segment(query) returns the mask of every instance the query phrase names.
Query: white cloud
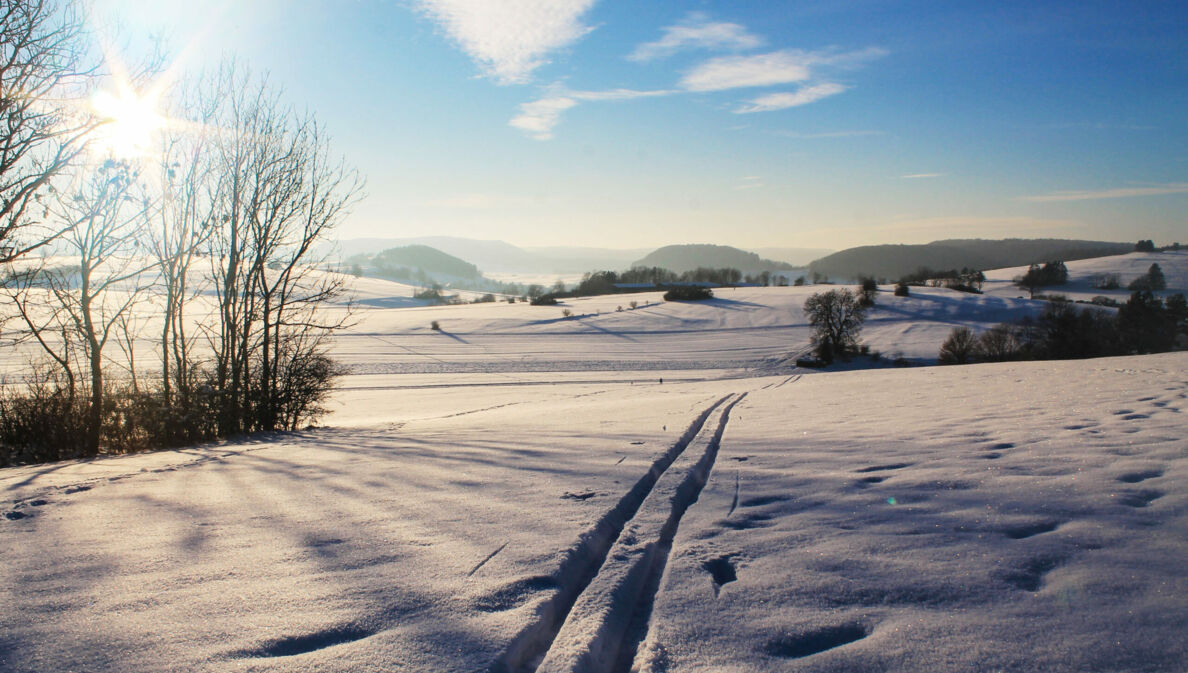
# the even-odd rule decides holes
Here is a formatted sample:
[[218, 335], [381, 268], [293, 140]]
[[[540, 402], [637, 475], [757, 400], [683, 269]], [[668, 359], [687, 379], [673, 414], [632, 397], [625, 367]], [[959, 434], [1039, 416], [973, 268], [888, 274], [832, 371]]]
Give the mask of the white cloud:
[[581, 22], [581, 18], [597, 0], [413, 0], [418, 7], [442, 26], [447, 33], [470, 58], [476, 62], [484, 74], [503, 84], [522, 83], [529, 81], [532, 71], [547, 62], [546, 55], [576, 42], [592, 29]]
[[552, 130], [560, 122], [561, 113], [583, 102], [627, 100], [668, 95], [676, 92], [669, 90], [642, 91], [627, 89], [617, 89], [601, 91], [569, 91], [556, 86], [551, 94], [543, 98], [520, 105], [518, 114], [509, 121], [509, 125], [524, 131], [537, 140], [548, 140], [553, 138]]
[[561, 113], [579, 103], [572, 98], [561, 96], [540, 99], [519, 105], [520, 112], [509, 121], [509, 125], [525, 132], [537, 140], [547, 140], [553, 137], [552, 130], [559, 123]]
[[1136, 187], [1099, 190], [1081, 190], [1059, 191], [1041, 195], [1021, 197], [1022, 201], [1039, 202], [1057, 202], [1150, 196], [1188, 193], [1188, 183], [1172, 183], [1163, 185], [1148, 187]]
[[703, 13], [692, 13], [678, 24], [663, 28], [664, 34], [659, 40], [639, 45], [627, 58], [636, 61], [647, 61], [668, 56], [683, 49], [696, 49], [743, 50], [752, 49], [762, 45], [762, 39], [748, 32], [744, 26], [727, 22], [711, 22]]
[[806, 86], [794, 92], [785, 92], [769, 94], [752, 99], [746, 104], [736, 109], [734, 113], [752, 113], [778, 110], [808, 104], [824, 98], [844, 92], [848, 87], [834, 83], [823, 83], [818, 85]]
[[791, 49], [749, 56], [726, 56], [710, 59], [685, 74], [681, 81], [681, 86], [690, 91], [716, 91], [745, 87], [758, 87], [806, 81], [813, 78], [813, 69], [820, 66], [854, 67], [866, 61], [887, 54], [884, 50], [875, 48], [849, 52], [813, 52]]
[[901, 179], [925, 179], [942, 177], [947, 174], [941, 173], [917, 173], [915, 174], [908, 174], [900, 176]]
[[734, 191], [739, 191], [763, 188], [767, 185], [762, 180], [762, 176], [744, 176], [741, 183], [733, 187]]
[[625, 100], [648, 97], [655, 97], [669, 95], [678, 92], [674, 90], [648, 90], [615, 89], [602, 91], [575, 91], [567, 92], [567, 95], [576, 99], [586, 101], [602, 101]]

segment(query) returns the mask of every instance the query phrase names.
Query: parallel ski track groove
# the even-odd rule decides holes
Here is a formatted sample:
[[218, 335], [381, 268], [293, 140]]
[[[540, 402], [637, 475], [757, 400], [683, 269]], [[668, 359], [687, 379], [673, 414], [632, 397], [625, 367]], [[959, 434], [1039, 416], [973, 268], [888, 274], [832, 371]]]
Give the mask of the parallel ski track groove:
[[734, 394], [727, 394], [703, 410], [672, 447], [653, 462], [652, 466], [620, 500], [615, 507], [608, 512], [570, 548], [556, 573], [559, 589], [553, 597], [538, 607], [536, 618], [516, 636], [487, 669], [488, 673], [528, 673], [534, 670], [551, 645], [577, 599], [597, 575], [624, 527], [635, 515], [662, 475], [698, 435], [712, 413]]
[[678, 498], [674, 503], [673, 511], [660, 536], [657, 551], [648, 569], [649, 576], [642, 593], [635, 597], [636, 608], [631, 622], [625, 631], [616, 657], [607, 663], [604, 673], [630, 673], [639, 645], [647, 638], [652, 610], [680, 522], [686, 512], [698, 499], [712, 472], [731, 410], [746, 397], [747, 393], [743, 393], [726, 407], [706, 454], [699, 461], [683, 484]]
[[[744, 392], [712, 415], [686, 451], [659, 480], [609, 551], [608, 559], [582, 591], [536, 670], [541, 673], [605, 673], [629, 669], [639, 644], [647, 634], [651, 610], [678, 526], [689, 506], [696, 502], [711, 473], [731, 409], [746, 397]], [[695, 446], [697, 455], [689, 454]]]

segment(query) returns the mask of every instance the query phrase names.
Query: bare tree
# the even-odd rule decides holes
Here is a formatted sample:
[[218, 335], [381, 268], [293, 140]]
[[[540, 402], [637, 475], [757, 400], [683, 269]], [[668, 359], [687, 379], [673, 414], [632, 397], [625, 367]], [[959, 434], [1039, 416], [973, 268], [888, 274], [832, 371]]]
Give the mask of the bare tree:
[[195, 264], [204, 252], [215, 227], [216, 214], [214, 194], [218, 187], [216, 164], [212, 156], [212, 125], [222, 90], [203, 91], [202, 82], [176, 92], [180, 107], [189, 113], [191, 121], [182, 128], [166, 130], [156, 168], [161, 192], [158, 207], [151, 211], [152, 225], [146, 228], [146, 245], [156, 261], [159, 274], [157, 287], [162, 308], [159, 346], [161, 357], [161, 388], [164, 404], [169, 407], [177, 403], [188, 407], [197, 385], [199, 369], [195, 351], [197, 334], [190, 327], [186, 310], [202, 289], [202, 282], [195, 282]]
[[854, 349], [857, 345], [857, 338], [865, 318], [865, 310], [856, 294], [847, 289], [842, 289], [813, 294], [804, 305], [804, 310], [813, 329], [812, 342], [820, 359], [830, 363], [836, 357]]
[[67, 169], [85, 149], [88, 134], [96, 126], [96, 119], [81, 113], [77, 101], [83, 98], [94, 66], [83, 65], [87, 50], [82, 13], [76, 0], [6, 0], [0, 4], [0, 262], [8, 262], [46, 244], [63, 232], [51, 223], [46, 196], [55, 177]]
[[[53, 377], [60, 383], [65, 382], [65, 395], [72, 401], [76, 395], [78, 374], [80, 370], [78, 358], [80, 347], [75, 326], [65, 305], [59, 298], [68, 298], [73, 286], [72, 273], [50, 266], [43, 257], [34, 264], [28, 264], [18, 271], [10, 273], [3, 284], [4, 292], [15, 310], [14, 318], [19, 320], [20, 327], [15, 331], [8, 331], [5, 335], [12, 340], [10, 346], [15, 347], [24, 342], [34, 342], [37, 348], [52, 364], [54, 371], [60, 374], [61, 378]], [[37, 370], [40, 363], [34, 361], [32, 369]]]
[[77, 188], [63, 193], [59, 201], [62, 220], [71, 224], [61, 240], [71, 255], [77, 256], [78, 266], [69, 270], [77, 285], [70, 288], [64, 278], [58, 280], [55, 295], [60, 306], [69, 314], [79, 340], [90, 379], [86, 450], [90, 456], [98, 453], [104, 410], [104, 350], [133, 306], [143, 299], [148, 283], [147, 274], [156, 264], [138, 253], [145, 224], [145, 213], [149, 205], [146, 198], [134, 195], [137, 175], [129, 164], [108, 160], [81, 179]]
[[977, 351], [978, 337], [967, 327], [961, 326], [953, 329], [939, 351], [938, 360], [939, 364], [966, 364], [972, 362]]
[[[216, 194], [220, 225], [211, 240], [220, 322], [213, 344], [216, 355], [216, 386], [223, 397], [219, 422], [221, 434], [295, 427], [329, 388], [309, 389], [309, 382], [320, 373], [325, 387], [334, 370], [324, 352], [326, 336], [346, 325], [347, 313], [326, 311], [323, 305], [342, 296], [342, 276], [319, 271], [315, 244], [324, 240], [361, 193], [362, 184], [356, 173], [330, 158], [327, 138], [316, 121], [282, 106], [265, 82], [248, 88], [246, 76], [228, 69], [223, 77], [232, 82], [218, 143], [219, 186]], [[314, 395], [309, 399], [296, 394], [299, 387]], [[307, 383], [294, 388], [299, 379]]]

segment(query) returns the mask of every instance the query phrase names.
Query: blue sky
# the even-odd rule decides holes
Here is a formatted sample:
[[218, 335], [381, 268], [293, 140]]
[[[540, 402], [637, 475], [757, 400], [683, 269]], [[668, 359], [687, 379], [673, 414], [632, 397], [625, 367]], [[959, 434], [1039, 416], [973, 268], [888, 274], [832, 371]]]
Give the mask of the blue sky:
[[339, 230], [342, 237], [448, 235], [505, 240], [520, 245], [571, 245], [634, 248], [685, 242], [827, 248], [879, 243], [913, 243], [951, 237], [1054, 237], [1188, 242], [1188, 5], [1182, 2], [744, 1], [641, 2], [618, 0], [363, 0], [331, 2], [260, 0], [190, 8], [141, 0], [96, 0], [98, 16], [114, 17], [126, 42], [162, 32], [175, 52], [190, 44], [185, 68], [199, 68], [231, 52], [284, 87], [290, 102], [313, 111], [328, 125], [339, 151], [368, 178], [367, 197]]

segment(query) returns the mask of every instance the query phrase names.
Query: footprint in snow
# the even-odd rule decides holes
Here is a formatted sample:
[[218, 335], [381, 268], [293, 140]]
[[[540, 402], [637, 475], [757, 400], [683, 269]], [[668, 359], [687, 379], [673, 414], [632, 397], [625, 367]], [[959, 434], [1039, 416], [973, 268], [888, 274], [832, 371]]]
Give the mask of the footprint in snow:
[[1019, 540], [1029, 538], [1038, 535], [1056, 530], [1059, 526], [1061, 522], [1050, 520], [1042, 520], [1003, 528], [1002, 531], [1008, 538]]
[[1144, 508], [1165, 495], [1162, 491], [1154, 489], [1143, 489], [1120, 494], [1118, 501], [1119, 503], [1133, 508]]
[[559, 586], [550, 576], [534, 576], [511, 582], [475, 600], [475, 607], [482, 612], [501, 612], [513, 609], [525, 603], [531, 596], [539, 592], [553, 590]]
[[1046, 575], [1063, 563], [1064, 559], [1056, 557], [1037, 557], [1027, 560], [1017, 567], [1000, 575], [1002, 580], [1018, 589], [1030, 592], [1037, 592], [1042, 586]]
[[702, 562], [702, 568], [710, 574], [712, 579], [715, 597], [719, 595], [722, 586], [726, 584], [737, 580], [737, 575], [735, 566], [732, 560], [732, 555], [725, 555], [716, 558], [707, 560]]
[[764, 650], [770, 656], [789, 659], [803, 658], [852, 643], [867, 637], [871, 631], [864, 625], [857, 622], [826, 627], [799, 634], [789, 634], [772, 639], [765, 645]]
[[1154, 469], [1143, 470], [1124, 473], [1116, 478], [1117, 481], [1125, 483], [1138, 483], [1153, 478], [1161, 477], [1164, 473], [1163, 469], [1156, 468]]
[[597, 495], [597, 493], [592, 491], [587, 491], [580, 493], [567, 492], [561, 496], [561, 499], [566, 499], [578, 501], [584, 501]]
[[859, 473], [867, 473], [871, 472], [896, 470], [912, 466], [914, 463], [894, 463], [890, 464], [870, 466], [854, 470]]

